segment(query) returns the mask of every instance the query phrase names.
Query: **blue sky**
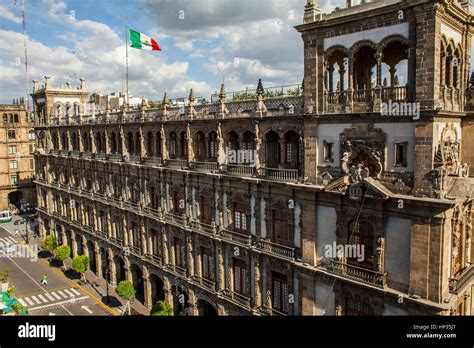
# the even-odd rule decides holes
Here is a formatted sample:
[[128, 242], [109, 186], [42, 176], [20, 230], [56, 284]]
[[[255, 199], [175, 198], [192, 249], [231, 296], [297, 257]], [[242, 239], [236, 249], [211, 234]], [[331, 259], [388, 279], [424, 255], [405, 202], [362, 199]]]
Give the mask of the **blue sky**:
[[[53, 76], [53, 85], [59, 86], [70, 80], [77, 86], [79, 77], [86, 77], [89, 92], [107, 93], [121, 90], [125, 76], [125, 25], [155, 38], [163, 50], [159, 52], [144, 51], [129, 49], [130, 83], [130, 93], [136, 96], [145, 96], [153, 100], [161, 100], [165, 90], [172, 97], [187, 96], [193, 87], [197, 95], [207, 97], [219, 88], [223, 78], [228, 91], [254, 87], [260, 77], [266, 87], [301, 83], [303, 71], [303, 47], [301, 37], [293, 27], [301, 23], [306, 0], [67, 0], [25, 0], [27, 11], [28, 54], [30, 91], [32, 87], [31, 80], [36, 79], [42, 83], [44, 74]], [[24, 56], [21, 17], [21, 0], [0, 0], [0, 103], [10, 103], [12, 99], [25, 94]], [[337, 6], [343, 7], [346, 0], [320, 0], [321, 6], [326, 13]]]

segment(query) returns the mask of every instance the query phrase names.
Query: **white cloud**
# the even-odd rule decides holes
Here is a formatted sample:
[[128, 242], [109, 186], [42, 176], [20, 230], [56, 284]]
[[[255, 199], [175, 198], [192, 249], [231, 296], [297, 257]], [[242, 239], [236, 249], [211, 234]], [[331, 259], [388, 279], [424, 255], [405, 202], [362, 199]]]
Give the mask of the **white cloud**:
[[22, 23], [22, 18], [18, 16], [15, 15], [9, 8], [4, 5], [0, 4], [0, 17], [4, 18], [15, 23], [20, 24]]

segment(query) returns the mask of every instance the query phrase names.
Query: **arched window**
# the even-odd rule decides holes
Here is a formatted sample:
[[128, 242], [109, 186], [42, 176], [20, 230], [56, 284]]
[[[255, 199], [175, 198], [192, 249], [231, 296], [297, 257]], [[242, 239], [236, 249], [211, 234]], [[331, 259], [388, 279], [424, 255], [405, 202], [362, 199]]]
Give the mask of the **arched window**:
[[127, 137], [127, 150], [130, 155], [134, 154], [134, 141], [133, 134], [132, 132], [128, 132]]
[[218, 155], [218, 148], [217, 133], [213, 131], [213, 132], [210, 133], [209, 138], [209, 157], [212, 159], [216, 159]]
[[286, 245], [290, 245], [291, 241], [289, 225], [289, 220], [288, 213], [285, 211], [274, 209], [272, 212], [272, 219], [273, 241], [277, 244]]
[[147, 153], [149, 157], [153, 157], [155, 155], [155, 151], [154, 146], [155, 145], [153, 131], [152, 133], [151, 131], [147, 133]]
[[135, 134], [135, 155], [140, 156], [141, 156], [141, 137], [140, 132], [137, 131]]
[[348, 244], [353, 245], [357, 248], [360, 248], [355, 250], [364, 250], [364, 256], [362, 261], [358, 261], [358, 257], [347, 258], [347, 262], [365, 268], [372, 269], [374, 265], [374, 230], [372, 224], [368, 222], [364, 221], [352, 221], [349, 223], [348, 236]]
[[8, 123], [8, 115], [7, 114], [3, 114], [3, 123]]
[[170, 135], [169, 154], [170, 158], [172, 159], [176, 159], [177, 155], [177, 136], [175, 132], [171, 132]]
[[156, 132], [155, 143], [156, 141], [155, 147], [157, 156], [161, 156], [162, 154], [161, 134], [160, 132], [159, 132], [160, 131]]
[[242, 149], [247, 150], [254, 150], [255, 148], [255, 135], [251, 132], [250, 131], [246, 131], [243, 135], [243, 138]]
[[294, 131], [290, 131], [285, 134], [285, 154], [284, 152], [285, 159], [285, 163], [289, 165], [293, 168], [296, 169], [298, 168], [299, 160], [299, 156], [298, 152], [299, 148], [299, 136]]
[[188, 153], [188, 143], [187, 136], [186, 132], [182, 131], [180, 137], [181, 152], [180, 155], [182, 157], [187, 157]]
[[100, 132], [97, 132], [96, 135], [96, 151], [99, 153], [103, 152], [102, 143], [101, 135]]
[[117, 152], [117, 138], [115, 132], [112, 132], [111, 135], [111, 152], [112, 154], [116, 154]]
[[266, 167], [271, 168], [277, 168], [279, 167], [280, 159], [280, 150], [279, 137], [277, 133], [273, 131], [270, 131], [266, 136]]
[[231, 131], [230, 133], [229, 131], [228, 138], [227, 147], [232, 150], [239, 150], [239, 137], [237, 133], [233, 131]]
[[14, 114], [13, 117], [13, 121], [14, 123], [18, 123], [19, 122], [19, 118], [18, 114]]
[[196, 132], [196, 145], [195, 143], [196, 149], [196, 157], [199, 161], [203, 161], [205, 159], [206, 155], [206, 147], [205, 142], [204, 135], [200, 130], [197, 134]]
[[34, 130], [29, 130], [28, 135], [28, 139], [31, 140], [35, 140], [36, 138], [36, 134]]

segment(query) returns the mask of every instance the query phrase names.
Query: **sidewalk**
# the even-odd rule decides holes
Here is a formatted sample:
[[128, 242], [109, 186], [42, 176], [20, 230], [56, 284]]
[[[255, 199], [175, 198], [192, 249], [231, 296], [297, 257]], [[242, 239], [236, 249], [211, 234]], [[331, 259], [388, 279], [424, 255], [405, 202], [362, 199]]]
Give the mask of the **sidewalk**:
[[[87, 283], [80, 285], [85, 289], [95, 296], [105, 304], [119, 313], [122, 313], [122, 309], [126, 302], [119, 297], [115, 291], [115, 287], [109, 286], [109, 292], [110, 304], [107, 304], [106, 289], [106, 283], [105, 279], [97, 277], [92, 271], [89, 270], [84, 273]], [[151, 311], [136, 300], [135, 300], [133, 304], [132, 309], [139, 315], [143, 315], [148, 316]], [[71, 260], [66, 260], [64, 263], [67, 269], [71, 269]]]

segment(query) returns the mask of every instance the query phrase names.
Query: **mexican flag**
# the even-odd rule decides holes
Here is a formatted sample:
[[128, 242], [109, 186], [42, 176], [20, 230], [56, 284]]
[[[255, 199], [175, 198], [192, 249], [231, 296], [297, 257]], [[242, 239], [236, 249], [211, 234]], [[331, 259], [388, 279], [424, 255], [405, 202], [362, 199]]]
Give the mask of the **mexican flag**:
[[145, 35], [144, 34], [130, 29], [130, 40], [132, 44], [131, 47], [134, 48], [146, 50], [161, 51], [161, 49], [155, 40]]

